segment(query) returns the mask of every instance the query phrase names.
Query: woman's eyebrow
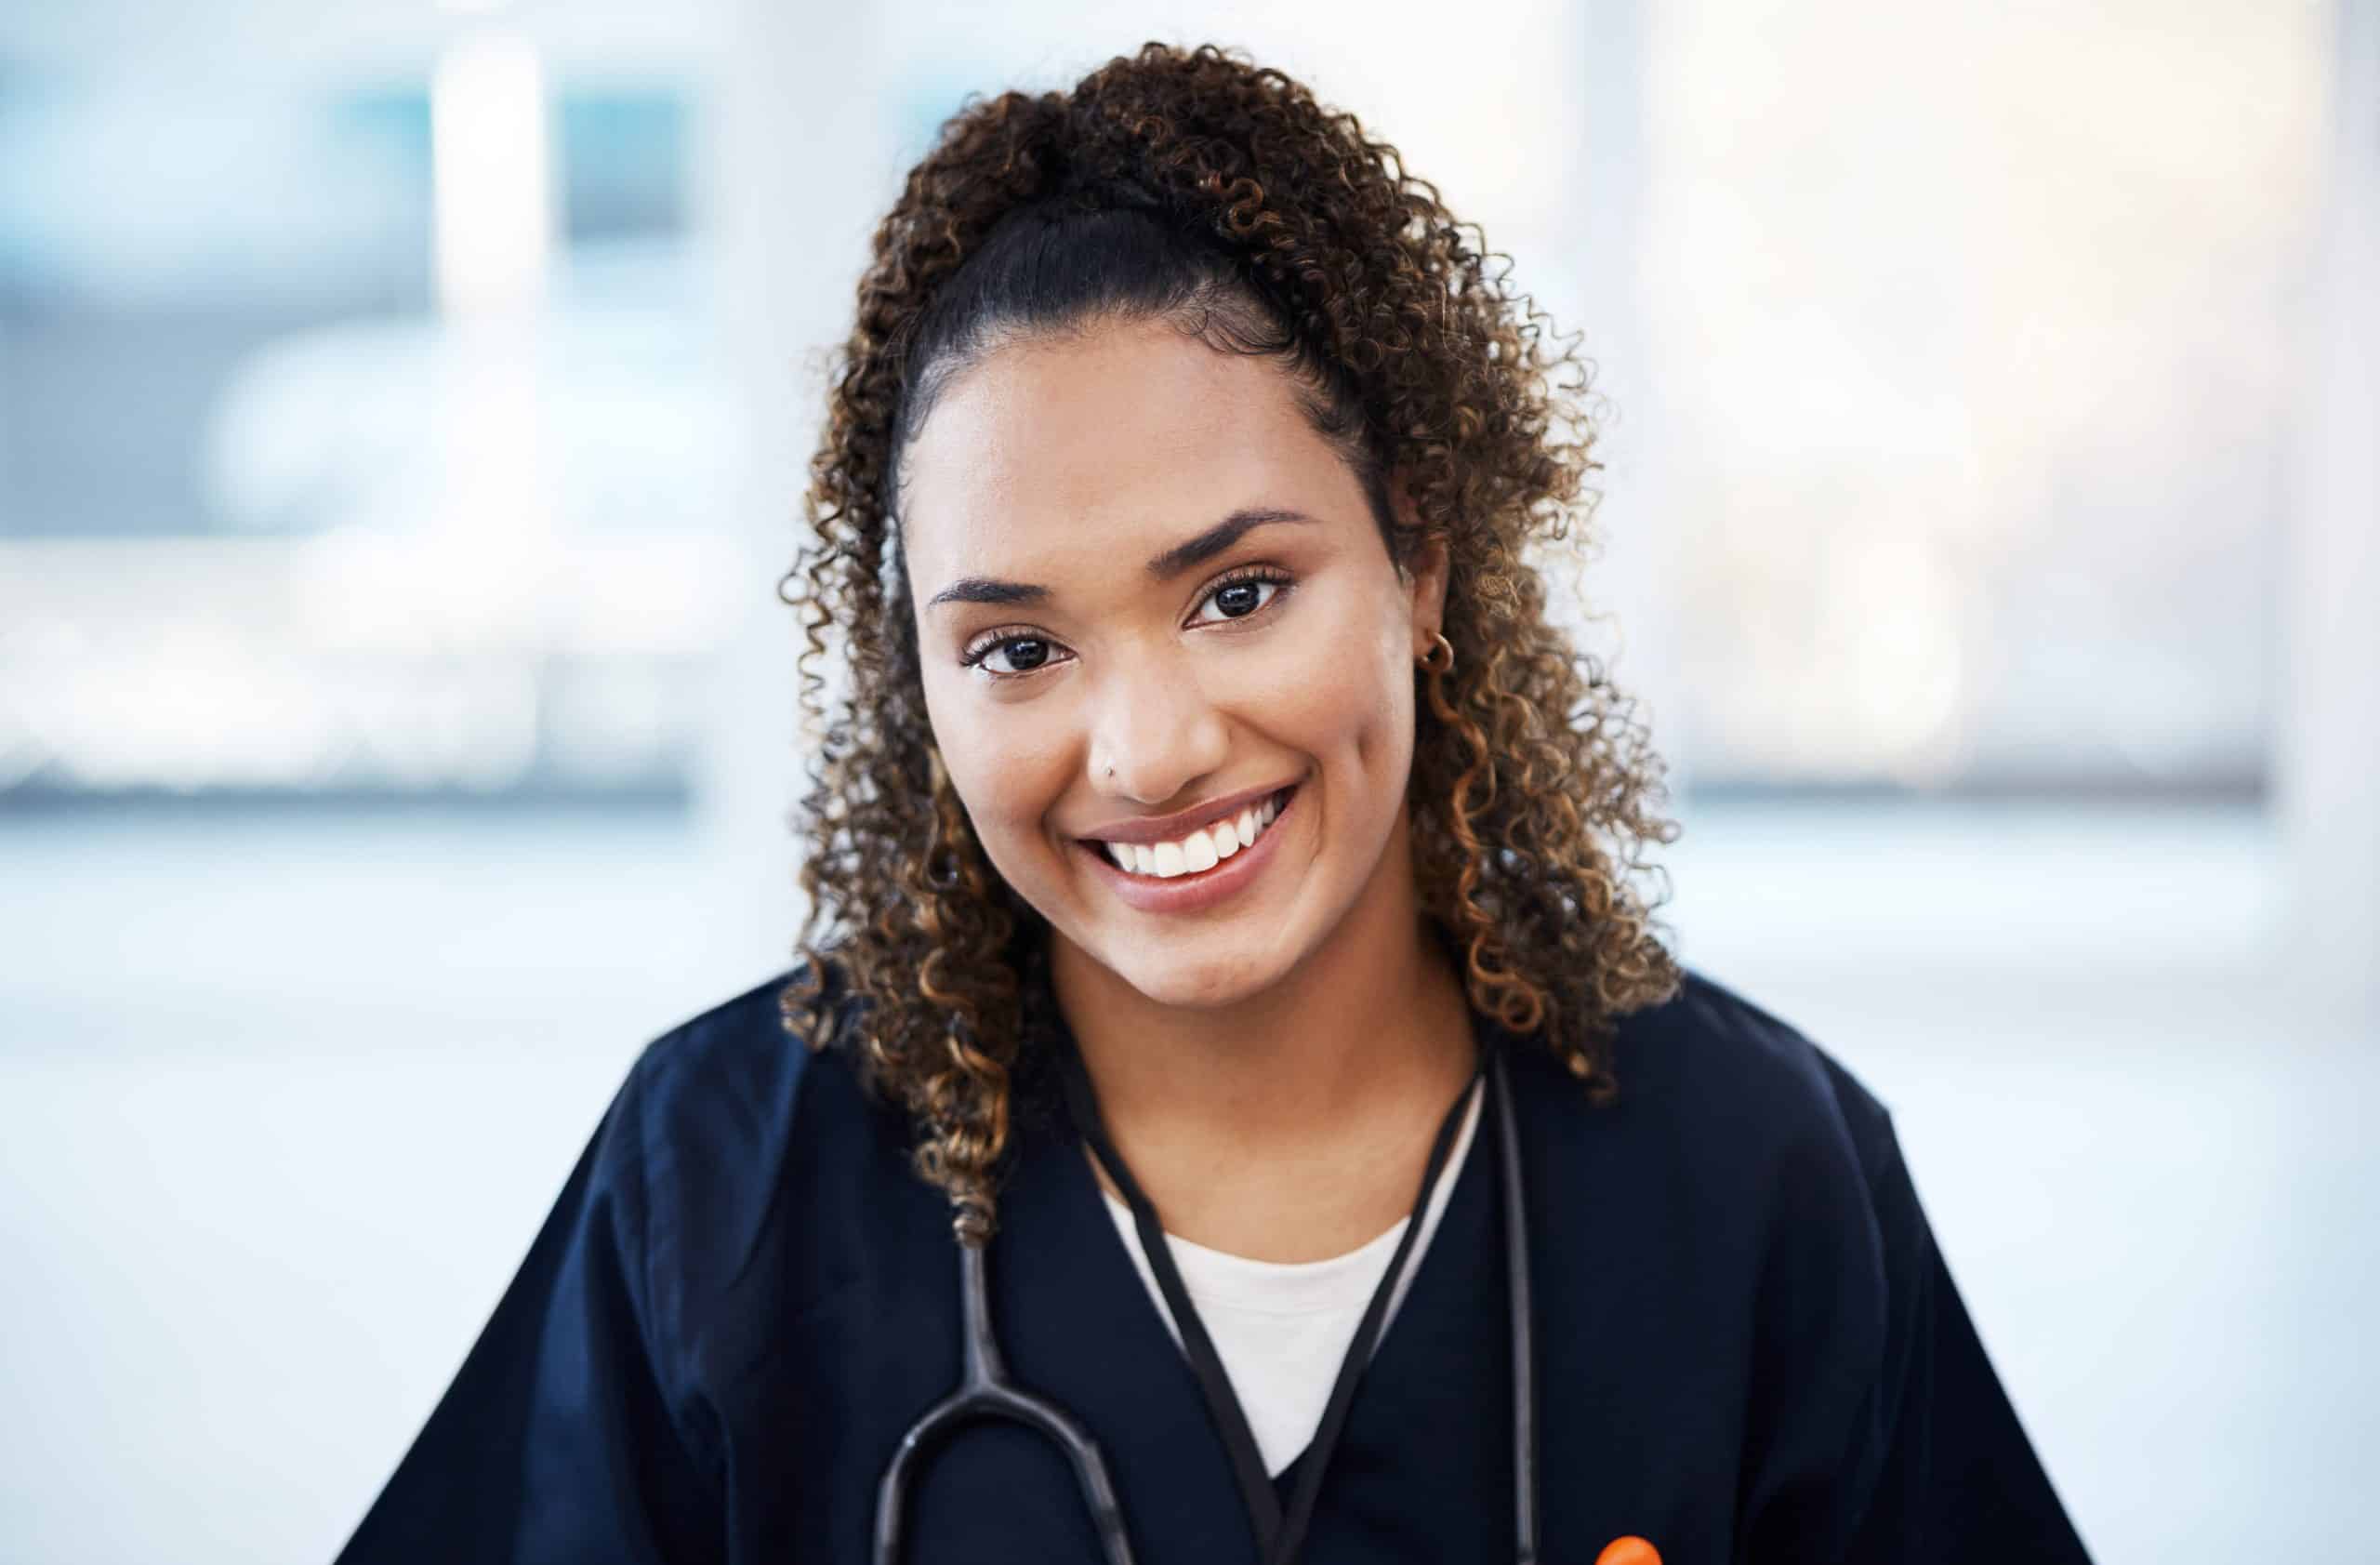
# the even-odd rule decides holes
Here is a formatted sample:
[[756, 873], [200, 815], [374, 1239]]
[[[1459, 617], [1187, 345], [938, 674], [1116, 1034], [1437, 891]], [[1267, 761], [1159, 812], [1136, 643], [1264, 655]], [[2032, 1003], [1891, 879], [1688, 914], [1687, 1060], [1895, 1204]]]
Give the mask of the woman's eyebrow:
[[[1167, 550], [1146, 563], [1145, 571], [1157, 582], [1169, 581], [1225, 550], [1254, 527], [1275, 523], [1309, 523], [1316, 519], [1302, 512], [1277, 508], [1242, 508], [1214, 525]], [[1051, 590], [1041, 585], [970, 576], [952, 582], [927, 601], [928, 609], [947, 603], [1007, 604], [1041, 603], [1049, 598]]]

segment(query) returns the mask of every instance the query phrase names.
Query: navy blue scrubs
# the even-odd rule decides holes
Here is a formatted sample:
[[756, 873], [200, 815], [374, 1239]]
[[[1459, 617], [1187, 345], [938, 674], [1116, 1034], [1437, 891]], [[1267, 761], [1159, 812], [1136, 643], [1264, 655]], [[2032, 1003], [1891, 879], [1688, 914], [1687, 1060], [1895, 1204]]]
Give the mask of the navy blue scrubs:
[[[1615, 1050], [1620, 1102], [1598, 1110], [1541, 1047], [1514, 1046], [1512, 1075], [1536, 1303], [1543, 1558], [1587, 1565], [1617, 1536], [1647, 1538], [1667, 1565], [1728, 1561], [2071, 1561], [2086, 1558], [1995, 1375], [1932, 1239], [1884, 1107], [1820, 1048], [1720, 986], [1695, 975], [1673, 1001], [1623, 1021]], [[626, 1078], [480, 1341], [349, 1544], [340, 1565], [504, 1560], [534, 1565], [866, 1561], [878, 1479], [906, 1427], [960, 1377], [958, 1261], [945, 1200], [911, 1173], [905, 1117], [865, 1094], [841, 1053], [811, 1054], [780, 1025], [774, 980], [652, 1042]], [[1144, 1565], [1230, 1565], [1257, 1559], [1252, 1526], [1194, 1375], [1128, 1256], [1054, 1094], [1026, 1078], [989, 1263], [993, 1310], [1014, 1378], [1072, 1411], [1104, 1448]], [[1303, 1557], [1314, 1565], [1513, 1558], [1510, 1359], [1497, 1146], [1482, 1141], [1365, 1376], [1328, 1469]], [[1099, 1545], [1060, 1451], [1020, 1427], [992, 1423], [958, 1435], [925, 1468], [912, 1501], [912, 1561], [1098, 1561]], [[1511, 1041], [1474, 1015], [1483, 1043]]]

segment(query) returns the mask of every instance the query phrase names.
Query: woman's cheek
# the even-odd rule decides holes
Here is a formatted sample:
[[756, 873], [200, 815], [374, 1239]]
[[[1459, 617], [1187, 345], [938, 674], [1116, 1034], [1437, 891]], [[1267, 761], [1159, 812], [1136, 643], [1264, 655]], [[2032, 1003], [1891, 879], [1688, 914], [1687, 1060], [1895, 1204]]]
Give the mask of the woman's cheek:
[[1284, 735], [1302, 736], [1304, 747], [1322, 760], [1342, 765], [1352, 762], [1368, 769], [1392, 760], [1382, 752], [1394, 747], [1401, 718], [1409, 717], [1410, 692], [1395, 682], [1405, 677], [1401, 663], [1382, 652], [1382, 637], [1370, 617], [1343, 613], [1310, 626], [1311, 633], [1298, 638], [1297, 656], [1280, 662], [1278, 677], [1267, 682], [1268, 707]]
[[980, 842], [985, 839], [997, 817], [998, 803], [991, 791], [998, 786], [998, 770], [986, 763], [996, 736], [988, 730], [981, 713], [965, 701], [966, 692], [948, 689], [949, 681], [929, 678], [926, 685], [928, 723], [945, 772]]
[[1047, 857], [1056, 845], [1051, 817], [1065, 797], [1068, 782], [1068, 748], [1043, 713], [1012, 709], [991, 710], [957, 723], [944, 750], [945, 764], [977, 837], [994, 866], [1012, 885], [1029, 884], [1051, 872]]

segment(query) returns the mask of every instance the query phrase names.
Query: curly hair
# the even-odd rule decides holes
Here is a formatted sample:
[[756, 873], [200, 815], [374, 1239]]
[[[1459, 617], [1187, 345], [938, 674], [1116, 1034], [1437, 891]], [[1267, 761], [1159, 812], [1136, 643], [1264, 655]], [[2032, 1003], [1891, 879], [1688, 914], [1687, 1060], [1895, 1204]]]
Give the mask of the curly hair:
[[[1663, 772], [1635, 706], [1549, 618], [1531, 544], [1564, 538], [1593, 511], [1589, 371], [1484, 243], [1351, 113], [1323, 109], [1304, 86], [1233, 50], [1151, 44], [1096, 69], [1067, 92], [972, 98], [947, 121], [875, 232], [803, 508], [813, 533], [778, 589], [800, 617], [800, 696], [813, 748], [801, 809], [802, 965], [779, 1000], [787, 1027], [814, 1048], [849, 1048], [871, 1085], [903, 1104], [918, 1124], [917, 1170], [949, 1197], [962, 1243], [988, 1239], [1020, 1067], [1034, 1040], [1029, 987], [1046, 922], [995, 872], [942, 765], [929, 724], [898, 537], [899, 458], [949, 370], [1024, 331], [1081, 330], [1119, 315], [1167, 319], [1224, 351], [1272, 354], [1294, 377], [1308, 414], [1352, 462], [1398, 566], [1432, 537], [1448, 549], [1444, 634], [1456, 652], [1451, 671], [1427, 666], [1408, 793], [1418, 893], [1480, 1011], [1553, 1050], [1599, 1105], [1615, 1095], [1608, 1047], [1617, 1017], [1673, 996], [1683, 977], [1651, 915], [1661, 900], [1639, 890], [1649, 844], [1673, 842]], [[1048, 283], [1068, 249], [1160, 250], [1163, 262], [1107, 266], [1072, 293]], [[1384, 497], [1388, 472], [1402, 479], [1416, 524], [1398, 525]], [[848, 683], [833, 693], [818, 662], [839, 649]]]

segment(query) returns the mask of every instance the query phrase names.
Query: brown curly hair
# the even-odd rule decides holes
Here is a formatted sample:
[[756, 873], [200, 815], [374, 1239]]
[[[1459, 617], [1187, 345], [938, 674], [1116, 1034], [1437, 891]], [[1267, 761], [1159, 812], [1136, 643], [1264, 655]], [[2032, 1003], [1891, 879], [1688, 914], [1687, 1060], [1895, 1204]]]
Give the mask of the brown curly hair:
[[[1151, 43], [1092, 72], [1069, 91], [971, 99], [949, 120], [876, 231], [804, 506], [813, 534], [779, 588], [802, 622], [800, 696], [814, 746], [801, 813], [808, 915], [797, 946], [804, 964], [780, 998], [787, 1027], [815, 1048], [840, 1042], [919, 1122], [918, 1170], [951, 1199], [961, 1241], [988, 1238], [1020, 1055], [1030, 1044], [1027, 970], [1044, 923], [991, 867], [942, 767], [928, 722], [897, 534], [898, 458], [932, 393], [934, 363], [985, 346], [947, 327], [954, 278], [1019, 211], [1134, 207], [1159, 216], [1180, 241], [1226, 259], [1236, 285], [1142, 312], [1226, 321], [1232, 351], [1271, 352], [1300, 372], [1318, 427], [1341, 434], [1399, 566], [1430, 537], [1449, 550], [1444, 634], [1455, 649], [1452, 672], [1428, 671], [1408, 791], [1419, 896], [1464, 971], [1470, 1003], [1517, 1033], [1539, 1035], [1602, 1104], [1613, 1096], [1608, 1044], [1616, 1017], [1670, 998], [1682, 978], [1651, 915], [1668, 888], [1646, 846], [1674, 841], [1662, 770], [1633, 702], [1545, 617], [1545, 585], [1524, 553], [1535, 540], [1565, 538], [1593, 510], [1589, 370], [1527, 297], [1510, 290], [1476, 225], [1459, 224], [1390, 145], [1367, 139], [1355, 114], [1322, 109], [1305, 86], [1232, 50]], [[1386, 472], [1401, 476], [1419, 526], [1396, 525], [1380, 497]], [[850, 678], [831, 700], [818, 659], [840, 649]], [[1660, 896], [1641, 894], [1633, 877], [1649, 869]]]

